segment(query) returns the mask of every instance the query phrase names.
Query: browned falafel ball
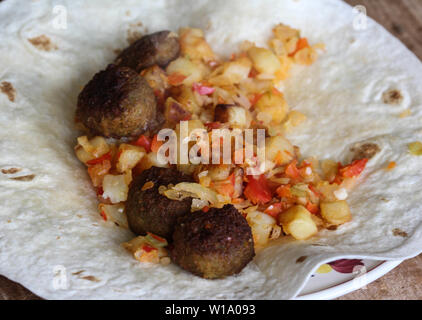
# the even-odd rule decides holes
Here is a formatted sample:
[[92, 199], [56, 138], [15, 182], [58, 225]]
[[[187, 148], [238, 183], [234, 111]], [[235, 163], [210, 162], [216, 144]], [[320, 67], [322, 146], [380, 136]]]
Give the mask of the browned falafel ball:
[[146, 81], [136, 72], [128, 68], [109, 65], [106, 70], [101, 71], [95, 75], [91, 81], [90, 80], [79, 95], [76, 114], [76, 118], [93, 134], [116, 138], [138, 136], [155, 125], [156, 121], [156, 100], [153, 91]]
[[[193, 178], [180, 172], [175, 169], [153, 167], [141, 173], [141, 174], [134, 179], [130, 186], [125, 209], [130, 229], [137, 234], [143, 234], [150, 232], [170, 240], [178, 217], [180, 217], [191, 211], [192, 198], [187, 198], [180, 201], [176, 200], [172, 200], [160, 194], [158, 190], [160, 186], [167, 186], [171, 184], [175, 185], [181, 182], [194, 182]], [[149, 187], [142, 188], [148, 181]]]
[[222, 278], [239, 273], [253, 258], [255, 254], [251, 229], [246, 220], [233, 205], [226, 205], [221, 209], [213, 208], [206, 212], [200, 211], [189, 214], [179, 219], [173, 234], [173, 243], [170, 247], [170, 256], [173, 262], [174, 262], [184, 269], [198, 276], [209, 279], [215, 279]]
[[117, 65], [131, 68], [138, 72], [144, 69], [152, 66], [156, 64], [161, 67], [164, 67], [179, 56], [180, 50], [178, 35], [172, 32], [166, 30], [144, 36], [135, 42], [127, 48], [116, 58], [115, 62]]

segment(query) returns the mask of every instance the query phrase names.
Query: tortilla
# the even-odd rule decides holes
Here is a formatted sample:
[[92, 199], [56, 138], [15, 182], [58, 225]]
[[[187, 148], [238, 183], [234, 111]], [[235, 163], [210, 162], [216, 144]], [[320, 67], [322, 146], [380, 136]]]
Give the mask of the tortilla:
[[[0, 93], [0, 170], [0, 273], [17, 282], [44, 298], [56, 299], [283, 299], [295, 297], [319, 264], [341, 258], [404, 259], [415, 256], [422, 251], [421, 159], [408, 153], [408, 144], [422, 139], [422, 65], [415, 56], [381, 27], [369, 19], [365, 30], [355, 30], [352, 25], [356, 15], [348, 5], [338, 0], [231, 1], [208, 0], [186, 1], [118, 1], [60, 1], [55, 7], [48, 1], [27, 2], [19, 0], [0, 3], [0, 71], [0, 82], [8, 82], [14, 90], [14, 100]], [[376, 143], [380, 149], [370, 161], [361, 182], [349, 199], [354, 220], [335, 231], [325, 231], [308, 241], [284, 241], [262, 251], [239, 275], [222, 280], [209, 281], [191, 275], [176, 266], [148, 267], [137, 262], [119, 244], [134, 237], [131, 233], [101, 220], [97, 212], [97, 201], [84, 168], [74, 156], [73, 147], [77, 133], [73, 120], [77, 96], [82, 86], [97, 72], [114, 59], [116, 50], [126, 47], [133, 34], [190, 26], [203, 28], [216, 53], [227, 55], [236, 50], [241, 40], [249, 40], [263, 46], [274, 25], [281, 22], [297, 28], [313, 43], [325, 42], [327, 50], [312, 67], [295, 67], [283, 91], [290, 105], [308, 116], [308, 124], [288, 137], [302, 149], [302, 155], [341, 161], [354, 157], [351, 149], [358, 143]], [[385, 167], [394, 160], [397, 164], [395, 170], [386, 171]], [[400, 95], [389, 93], [393, 89]]]

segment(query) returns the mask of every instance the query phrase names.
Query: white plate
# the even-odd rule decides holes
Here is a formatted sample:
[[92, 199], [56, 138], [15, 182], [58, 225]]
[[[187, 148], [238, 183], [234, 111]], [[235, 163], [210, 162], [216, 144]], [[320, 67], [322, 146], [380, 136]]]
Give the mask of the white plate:
[[378, 279], [399, 265], [402, 261], [387, 261], [361, 260], [363, 265], [355, 267], [352, 273], [342, 273], [329, 266], [324, 265], [325, 270], [330, 272], [324, 273], [316, 272], [309, 280], [305, 287], [296, 299], [301, 300], [325, 300], [334, 299], [359, 289], [363, 288], [370, 283]]

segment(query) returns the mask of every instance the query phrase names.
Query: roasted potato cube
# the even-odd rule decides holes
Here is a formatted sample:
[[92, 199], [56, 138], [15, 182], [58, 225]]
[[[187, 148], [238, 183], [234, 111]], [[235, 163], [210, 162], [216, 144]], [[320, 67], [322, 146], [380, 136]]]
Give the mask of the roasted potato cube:
[[126, 201], [128, 192], [128, 186], [126, 183], [126, 179], [125, 175], [114, 175], [108, 174], [104, 176], [103, 183], [103, 191], [104, 189], [103, 198], [109, 198], [112, 203], [118, 203], [124, 201]]
[[[101, 157], [103, 155], [110, 151], [110, 148], [106, 141], [104, 137], [98, 136], [95, 137], [89, 140], [88, 140], [87, 136], [80, 136], [82, 137], [78, 137], [77, 142], [78, 140], [78, 145], [76, 148], [77, 155], [81, 155], [80, 161], [85, 162], [85, 161], [81, 160], [89, 157], [85, 154], [87, 153], [92, 155], [92, 159]], [[86, 153], [81, 152], [79, 147], [83, 147], [82, 148], [85, 152]], [[88, 161], [91, 160], [90, 158]]]
[[118, 151], [118, 157], [116, 165], [118, 172], [122, 173], [135, 167], [137, 164], [143, 157], [146, 153], [145, 149], [141, 147], [128, 144], [120, 144]]
[[332, 225], [340, 225], [345, 223], [351, 221], [352, 217], [348, 203], [344, 200], [340, 201], [330, 202], [322, 202], [320, 206], [321, 208], [321, 214], [322, 218]]
[[298, 205], [291, 208], [285, 212], [279, 215], [279, 223], [282, 225], [284, 233], [292, 235], [295, 239], [300, 240], [304, 240], [310, 238], [318, 232], [318, 229], [312, 217], [311, 213], [304, 207], [300, 205]]
[[229, 177], [231, 169], [231, 166], [226, 164], [222, 164], [218, 165], [213, 165], [209, 167], [208, 172], [208, 176], [214, 181], [219, 181], [227, 179]]
[[266, 138], [266, 151], [265, 149], [266, 155], [266, 160], [272, 161], [278, 165], [283, 165], [288, 163], [292, 161], [295, 153], [293, 145], [286, 139], [281, 136], [272, 137]]
[[306, 116], [302, 113], [298, 111], [292, 110], [288, 115], [287, 119], [283, 125], [287, 133], [292, 131], [294, 128], [299, 126], [307, 120]]
[[75, 152], [77, 157], [82, 163], [87, 164], [87, 162], [96, 158], [95, 156], [94, 156], [90, 153], [86, 151], [85, 150], [81, 145], [77, 145], [75, 148]]
[[289, 108], [285, 100], [282, 95], [275, 94], [271, 92], [267, 92], [261, 97], [255, 105], [255, 109], [256, 109], [258, 113], [263, 113], [268, 115], [268, 119], [265, 124], [269, 124], [270, 123], [275, 124], [279, 124], [286, 118]]
[[252, 63], [249, 58], [245, 57], [241, 57], [234, 61], [224, 63], [224, 65], [214, 71], [209, 81], [211, 84], [219, 86], [230, 85], [237, 84], [248, 79], [249, 74], [252, 67]]
[[298, 39], [300, 37], [300, 33], [299, 30], [295, 29], [283, 24], [279, 24], [273, 28], [273, 32], [275, 37], [280, 40], [284, 42], [288, 41], [290, 39], [294, 38]]
[[196, 98], [194, 93], [191, 88], [185, 86], [181, 86], [180, 85], [178, 94], [176, 96], [176, 100], [191, 114], [199, 114], [202, 110], [202, 106]]
[[181, 53], [191, 59], [202, 59], [205, 63], [216, 59], [215, 55], [210, 46], [205, 39], [204, 33], [201, 29], [193, 28], [181, 28], [179, 34], [180, 32], [180, 39]]
[[281, 69], [281, 64], [279, 60], [275, 54], [271, 50], [264, 48], [252, 47], [246, 52], [252, 61], [255, 69], [260, 73], [264, 74], [273, 75], [279, 70]]
[[216, 106], [214, 120], [223, 123], [228, 123], [234, 127], [249, 127], [252, 119], [249, 111], [242, 107], [234, 105], [228, 105], [220, 104]]
[[247, 214], [246, 218], [251, 228], [254, 241], [256, 246], [263, 246], [267, 244], [271, 235], [273, 228], [276, 224], [276, 220], [270, 216], [264, 213], [257, 211], [252, 211]]
[[208, 72], [206, 66], [198, 61], [192, 61], [186, 58], [181, 57], [171, 62], [166, 69], [167, 74], [170, 75], [177, 73], [187, 77], [183, 80], [183, 84], [189, 86], [196, 82], [200, 82]]
[[164, 70], [162, 69], [157, 65], [153, 65], [153, 66], [148, 68], [144, 70], [141, 74], [145, 79], [153, 90], [158, 90], [163, 91], [169, 88], [169, 85], [167, 80], [167, 76]]

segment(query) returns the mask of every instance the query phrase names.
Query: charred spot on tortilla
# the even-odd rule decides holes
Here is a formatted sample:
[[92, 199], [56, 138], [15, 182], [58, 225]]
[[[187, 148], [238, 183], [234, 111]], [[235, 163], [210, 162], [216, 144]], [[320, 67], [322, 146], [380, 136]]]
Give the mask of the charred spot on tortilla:
[[162, 31], [144, 36], [133, 43], [127, 48], [117, 57], [115, 62], [117, 65], [131, 68], [137, 72], [139, 72], [146, 68], [150, 67], [156, 64], [161, 67], [165, 67], [172, 61], [178, 57], [180, 52], [180, 47], [178, 35], [169, 31]]
[[133, 70], [125, 67], [120, 67], [113, 65], [109, 65], [107, 69], [96, 74], [90, 82], [83, 89], [78, 98], [76, 117], [93, 134], [98, 134], [107, 137], [119, 138], [123, 137], [140, 135], [156, 125], [156, 102], [153, 90], [151, 89], [146, 80]]
[[40, 36], [28, 39], [29, 42], [38, 49], [44, 51], [50, 51], [57, 50], [58, 48], [56, 44], [52, 43], [52, 42], [49, 37], [48, 37], [45, 35], [40, 35]]
[[12, 84], [10, 82], [4, 81], [0, 83], [0, 91], [8, 97], [9, 101], [14, 102], [16, 97], [16, 91]]
[[127, 31], [127, 42], [130, 44], [132, 44], [138, 40], [143, 36], [143, 32], [139, 30], [143, 25], [143, 23], [141, 22], [136, 22], [138, 23], [133, 23], [129, 25], [129, 29]]
[[408, 234], [404, 231], [398, 228], [396, 228], [392, 230], [394, 236], [398, 236], [406, 238], [407, 236], [408, 238]]
[[339, 228], [338, 227], [337, 225], [330, 225], [332, 226], [329, 226], [328, 225], [327, 230], [331, 231], [335, 231]]
[[3, 169], [0, 171], [4, 174], [14, 174], [21, 171], [23, 169], [19, 168], [16, 168], [13, 167], [8, 169]]
[[385, 104], [396, 105], [400, 105], [402, 102], [404, 98], [402, 94], [399, 90], [395, 89], [391, 89], [393, 90], [389, 90], [383, 93], [382, 97], [383, 101]]
[[307, 256], [303, 256], [299, 257], [296, 261], [296, 263], [300, 263], [304, 262], [307, 258]]
[[17, 181], [32, 181], [35, 177], [35, 175], [33, 174], [29, 175], [21, 176], [17, 177], [13, 177], [9, 178], [9, 179]]
[[366, 142], [368, 143], [359, 143], [354, 145], [350, 150], [354, 155], [352, 160], [370, 159], [374, 157], [381, 150], [379, 146], [377, 144], [370, 142]]
[[93, 282], [100, 282], [101, 280], [93, 276], [89, 275], [88, 276], [84, 276], [80, 277], [80, 279], [87, 280]]

